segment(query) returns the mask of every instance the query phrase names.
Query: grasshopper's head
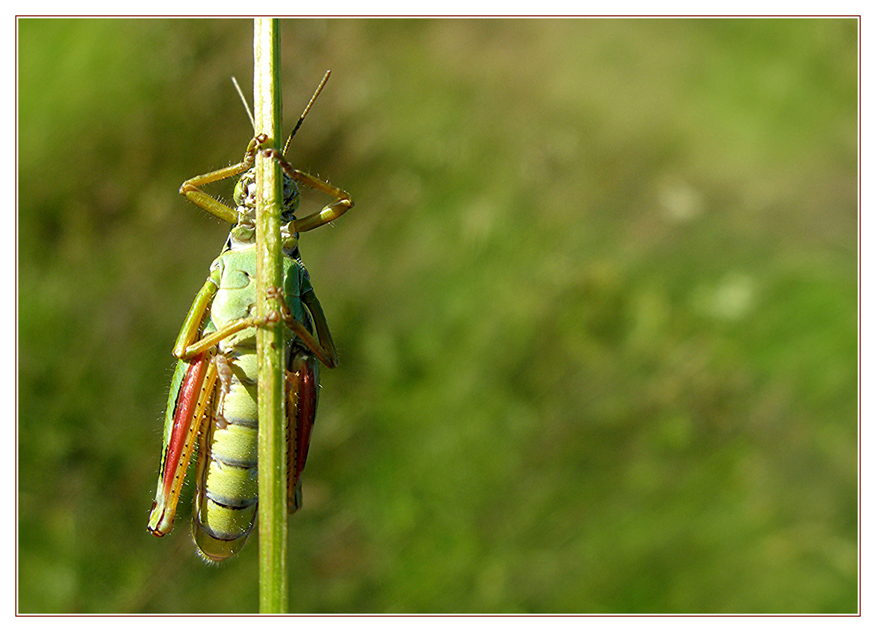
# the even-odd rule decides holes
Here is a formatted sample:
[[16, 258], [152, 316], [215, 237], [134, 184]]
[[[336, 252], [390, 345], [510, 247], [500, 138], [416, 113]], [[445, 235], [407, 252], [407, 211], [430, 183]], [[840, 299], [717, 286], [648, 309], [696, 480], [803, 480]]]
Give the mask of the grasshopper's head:
[[[233, 196], [238, 218], [237, 222], [231, 230], [231, 245], [252, 245], [255, 241], [255, 229], [256, 199], [257, 191], [255, 173], [255, 168], [248, 170], [241, 176], [236, 185]], [[285, 249], [290, 250], [294, 248], [297, 243], [297, 234], [292, 233], [290, 226], [295, 219], [295, 213], [298, 207], [300, 194], [296, 183], [284, 173], [283, 178], [283, 202], [280, 216], [281, 226], [281, 233]]]
[[[256, 187], [255, 169], [253, 167], [243, 174], [236, 185], [233, 197], [235, 203], [238, 219], [229, 236], [228, 247], [233, 248], [237, 246], [243, 247], [252, 245], [255, 241], [255, 223]], [[299, 202], [299, 191], [296, 183], [283, 171], [283, 207], [280, 214], [281, 230], [284, 251], [287, 255], [296, 256], [298, 234], [292, 228]], [[301, 115], [284, 146], [281, 156], [285, 156], [289, 148], [291, 142], [317, 97], [325, 85], [331, 73], [327, 71]], [[250, 109], [236, 80], [231, 77], [240, 95], [255, 130], [256, 126]], [[259, 140], [258, 135], [255, 140]]]

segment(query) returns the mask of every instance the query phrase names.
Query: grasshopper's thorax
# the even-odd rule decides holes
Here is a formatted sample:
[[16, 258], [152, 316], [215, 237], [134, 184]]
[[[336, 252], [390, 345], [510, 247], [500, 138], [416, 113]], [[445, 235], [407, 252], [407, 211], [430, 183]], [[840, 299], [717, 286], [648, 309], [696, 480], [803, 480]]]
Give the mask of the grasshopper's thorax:
[[[245, 172], [238, 181], [235, 187], [233, 197], [237, 214], [237, 222], [230, 232], [228, 243], [229, 249], [237, 249], [251, 247], [255, 242], [255, 221], [257, 188], [254, 168]], [[299, 191], [295, 182], [284, 173], [283, 178], [283, 208], [280, 215], [281, 229], [284, 251], [291, 252], [297, 247], [298, 234], [293, 231], [292, 226], [299, 201]]]

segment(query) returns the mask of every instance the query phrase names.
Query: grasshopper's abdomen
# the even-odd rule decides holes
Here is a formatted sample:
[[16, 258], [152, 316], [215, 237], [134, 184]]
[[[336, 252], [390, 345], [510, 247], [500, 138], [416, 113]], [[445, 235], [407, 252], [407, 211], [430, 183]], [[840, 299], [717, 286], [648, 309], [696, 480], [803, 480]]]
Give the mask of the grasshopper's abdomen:
[[258, 507], [258, 441], [256, 359], [254, 350], [235, 350], [234, 354], [217, 356], [219, 378], [214, 395], [214, 408], [212, 417], [204, 429], [197, 467], [197, 492], [193, 517], [193, 533], [197, 546], [204, 557], [213, 561], [221, 561], [235, 554], [242, 548], [254, 526]]

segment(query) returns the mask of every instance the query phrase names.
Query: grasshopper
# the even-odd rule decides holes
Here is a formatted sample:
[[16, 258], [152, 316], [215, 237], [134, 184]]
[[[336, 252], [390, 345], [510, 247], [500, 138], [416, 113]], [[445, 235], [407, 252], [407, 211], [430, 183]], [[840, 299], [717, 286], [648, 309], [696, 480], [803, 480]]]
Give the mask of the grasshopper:
[[[288, 511], [295, 512], [301, 505], [301, 474], [304, 467], [318, 402], [319, 362], [331, 369], [337, 365], [337, 354], [324, 313], [298, 250], [298, 234], [328, 224], [354, 206], [349, 194], [325, 181], [293, 168], [285, 159], [289, 144], [328, 78], [328, 71], [296, 124], [282, 153], [264, 146], [268, 137], [259, 134], [248, 143], [242, 162], [184, 181], [179, 192], [200, 208], [233, 225], [220, 255], [213, 262], [207, 279], [190, 307], [172, 353], [178, 359], [168, 397], [157, 491], [147, 529], [159, 538], [171, 531], [187, 468], [197, 443], [196, 490], [192, 523], [193, 538], [204, 561], [221, 562], [242, 549], [256, 521], [258, 502], [258, 441], [256, 328], [281, 319], [286, 328], [286, 417], [289, 430], [295, 429], [295, 441], [290, 441], [288, 460]], [[280, 163], [284, 176], [283, 207], [281, 214], [281, 235], [283, 243], [283, 287], [268, 290], [281, 306], [280, 312], [264, 317], [256, 317], [255, 177], [254, 162], [257, 151]], [[317, 212], [297, 220], [300, 184], [336, 198]], [[207, 184], [237, 176], [233, 209], [200, 189]]]

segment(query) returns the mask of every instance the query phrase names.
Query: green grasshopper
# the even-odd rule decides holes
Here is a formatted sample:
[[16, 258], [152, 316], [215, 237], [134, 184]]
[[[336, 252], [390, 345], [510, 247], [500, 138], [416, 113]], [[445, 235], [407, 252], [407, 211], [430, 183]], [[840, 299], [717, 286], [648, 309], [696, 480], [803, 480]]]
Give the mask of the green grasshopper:
[[[209, 276], [194, 300], [172, 351], [178, 360], [172, 380], [167, 407], [157, 492], [147, 529], [159, 537], [171, 532], [182, 485], [197, 442], [198, 448], [195, 495], [192, 528], [197, 549], [206, 561], [221, 562], [241, 550], [254, 526], [258, 508], [256, 328], [281, 319], [286, 327], [286, 413], [288, 428], [296, 430], [288, 451], [288, 509], [291, 514], [301, 506], [301, 475], [306, 459], [318, 401], [319, 362], [330, 368], [337, 366], [337, 354], [324, 314], [298, 250], [298, 234], [328, 224], [354, 206], [350, 194], [322, 180], [292, 168], [285, 158], [290, 142], [328, 78], [327, 72], [286, 143], [283, 153], [264, 146], [268, 138], [261, 134], [251, 140], [240, 163], [184, 181], [179, 192], [200, 208], [233, 225], [222, 252], [211, 266]], [[254, 161], [258, 151], [281, 164], [284, 175], [283, 208], [281, 214], [283, 249], [283, 286], [268, 291], [281, 304], [281, 311], [262, 318], [256, 316], [255, 178]], [[299, 201], [299, 184], [333, 196], [335, 201], [299, 220], [295, 216]], [[240, 175], [233, 194], [233, 209], [201, 190], [204, 185]]]

